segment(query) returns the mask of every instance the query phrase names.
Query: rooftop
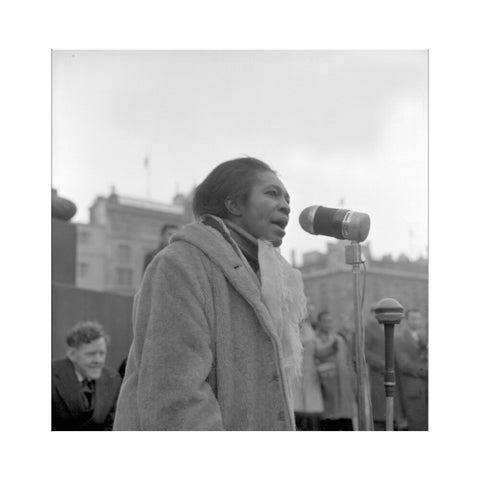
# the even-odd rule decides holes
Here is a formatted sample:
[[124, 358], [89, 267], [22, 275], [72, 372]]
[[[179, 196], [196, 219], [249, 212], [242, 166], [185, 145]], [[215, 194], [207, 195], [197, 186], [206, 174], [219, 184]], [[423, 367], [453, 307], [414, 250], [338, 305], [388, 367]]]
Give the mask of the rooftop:
[[175, 214], [182, 215], [185, 213], [185, 208], [181, 205], [168, 204], [159, 202], [131, 197], [123, 196], [116, 195], [116, 199], [118, 204], [128, 206], [159, 211]]

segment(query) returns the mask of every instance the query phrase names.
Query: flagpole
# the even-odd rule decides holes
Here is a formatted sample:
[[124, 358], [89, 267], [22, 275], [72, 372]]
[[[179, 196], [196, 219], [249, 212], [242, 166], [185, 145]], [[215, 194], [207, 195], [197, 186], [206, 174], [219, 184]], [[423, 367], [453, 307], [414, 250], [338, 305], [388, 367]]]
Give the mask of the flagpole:
[[147, 155], [144, 160], [144, 165], [146, 169], [146, 195], [147, 199], [150, 199], [150, 182], [149, 159], [148, 155]]

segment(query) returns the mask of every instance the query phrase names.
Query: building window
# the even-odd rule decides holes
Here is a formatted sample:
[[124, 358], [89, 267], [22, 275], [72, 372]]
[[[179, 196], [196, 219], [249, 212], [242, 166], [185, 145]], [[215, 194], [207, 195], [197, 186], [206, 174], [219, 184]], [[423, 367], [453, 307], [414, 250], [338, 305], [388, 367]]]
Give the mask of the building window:
[[119, 263], [124, 263], [122, 264], [128, 263], [130, 262], [131, 254], [131, 247], [128, 245], [118, 245], [117, 250], [117, 259]]
[[78, 274], [79, 278], [84, 278], [88, 276], [89, 265], [85, 262], [80, 262], [78, 265]]
[[132, 270], [129, 268], [124, 268], [118, 267], [120, 268], [116, 268], [116, 282], [118, 286], [132, 287]]

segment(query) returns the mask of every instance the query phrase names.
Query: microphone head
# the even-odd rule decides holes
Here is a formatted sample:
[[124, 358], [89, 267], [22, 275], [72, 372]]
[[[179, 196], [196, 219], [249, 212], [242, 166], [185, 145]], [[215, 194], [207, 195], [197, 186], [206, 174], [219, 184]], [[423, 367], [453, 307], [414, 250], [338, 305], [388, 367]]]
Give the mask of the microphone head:
[[359, 242], [364, 241], [368, 236], [370, 228], [370, 218], [368, 214], [352, 211], [350, 216], [348, 220], [344, 220], [345, 226], [345, 238]]
[[404, 316], [404, 309], [402, 305], [395, 299], [391, 298], [384, 298], [377, 303], [374, 308], [375, 316], [378, 322], [382, 324], [393, 325], [398, 324]]
[[302, 211], [299, 218], [299, 222], [302, 228], [309, 233], [316, 235], [323, 235], [345, 240], [345, 239], [359, 242], [363, 241], [367, 238], [370, 228], [370, 217], [366, 214], [343, 209], [336, 209], [319, 206], [311, 206]]
[[301, 227], [307, 232], [311, 234], [316, 234], [313, 229], [313, 220], [315, 216], [316, 211], [318, 207], [316, 206], [310, 206], [312, 207], [305, 208], [301, 213], [299, 217], [299, 222]]

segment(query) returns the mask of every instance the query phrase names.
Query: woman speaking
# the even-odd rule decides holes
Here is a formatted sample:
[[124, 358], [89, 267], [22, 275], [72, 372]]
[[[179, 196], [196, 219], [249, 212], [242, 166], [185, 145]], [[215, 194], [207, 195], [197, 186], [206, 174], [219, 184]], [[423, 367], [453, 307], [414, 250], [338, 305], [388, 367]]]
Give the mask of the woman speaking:
[[114, 430], [295, 430], [291, 389], [295, 376], [301, 372], [302, 348], [299, 339], [299, 324], [306, 316], [306, 304], [300, 272], [292, 268], [278, 252], [290, 217], [289, 194], [275, 172], [265, 163], [255, 158], [247, 157], [227, 161], [217, 166], [196, 189], [193, 200], [193, 210], [196, 221], [186, 226], [173, 236], [169, 246], [156, 255], [147, 269], [134, 302], [133, 317], [134, 335], [128, 358], [124, 380], [118, 400]]

